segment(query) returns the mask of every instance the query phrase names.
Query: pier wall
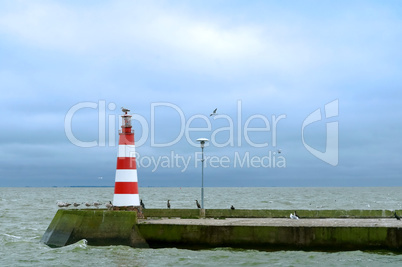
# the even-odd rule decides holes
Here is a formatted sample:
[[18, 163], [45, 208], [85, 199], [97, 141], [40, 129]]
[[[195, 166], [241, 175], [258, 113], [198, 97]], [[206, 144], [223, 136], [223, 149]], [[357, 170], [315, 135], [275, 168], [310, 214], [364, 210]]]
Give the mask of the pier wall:
[[[202, 212], [197, 209], [144, 209], [143, 213], [146, 219], [137, 220], [136, 212], [128, 211], [113, 211], [98, 209], [85, 209], [81, 210], [67, 209], [59, 209], [42, 238], [42, 242], [52, 247], [59, 247], [72, 244], [82, 239], [86, 239], [89, 245], [125, 245], [133, 247], [170, 247], [193, 248], [222, 247], [232, 247], [262, 249], [293, 249], [316, 250], [392, 249], [398, 251], [402, 249], [402, 223], [393, 219], [393, 212], [386, 210], [298, 210], [297, 212], [302, 218], [302, 222], [308, 222], [307, 225], [296, 225], [294, 220], [289, 219], [290, 210], [235, 210], [209, 209]], [[317, 222], [325, 218], [345, 218], [356, 221], [363, 219], [376, 221], [370, 224], [357, 223], [351, 227], [332, 223], [321, 225]], [[292, 224], [282, 225], [253, 224], [260, 218], [272, 218], [267, 221], [278, 220]], [[376, 226], [376, 222], [385, 219], [392, 222], [392, 226]], [[240, 220], [245, 220], [253, 223], [248, 225], [241, 225]]]
[[233, 225], [234, 226], [211, 225], [139, 224], [139, 230], [142, 235], [147, 241], [150, 247], [204, 248], [225, 247], [263, 249], [279, 250], [277, 249], [330, 250], [338, 251], [351, 250], [380, 249], [385, 249], [396, 250], [402, 248], [402, 229], [389, 228], [383, 227], [319, 227], [257, 226], [247, 226]]
[[135, 212], [123, 211], [93, 210], [95, 209], [83, 210], [67, 210], [59, 209], [42, 238], [40, 241], [52, 247], [60, 247], [75, 243], [80, 240], [85, 239], [92, 245], [126, 245], [136, 247], [147, 247], [147, 243], [141, 237], [137, 231], [137, 216]]

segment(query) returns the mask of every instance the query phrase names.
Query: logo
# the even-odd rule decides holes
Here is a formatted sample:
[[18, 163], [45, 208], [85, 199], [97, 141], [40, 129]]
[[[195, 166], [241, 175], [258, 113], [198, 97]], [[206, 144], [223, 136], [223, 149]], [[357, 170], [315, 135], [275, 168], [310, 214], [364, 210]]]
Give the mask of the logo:
[[[136, 153], [138, 167], [151, 168], [153, 172], [161, 168], [177, 168], [184, 172], [194, 163], [195, 169], [200, 161], [198, 152], [191, 148], [200, 146], [195, 140], [201, 136], [207, 137], [211, 140], [206, 146], [212, 145], [216, 149], [214, 154], [205, 157], [205, 167], [218, 168], [286, 168], [286, 155], [277, 147], [278, 129], [283, 121], [287, 118], [287, 114], [274, 115], [256, 114], [245, 117], [242, 111], [242, 102], [238, 99], [237, 110], [230, 115], [213, 112], [214, 117], [203, 114], [187, 114], [177, 105], [166, 102], [151, 103], [148, 118], [136, 113], [132, 117], [133, 123], [137, 124], [138, 131], [136, 135], [135, 147], [146, 145], [148, 149], [140, 150], [148, 152]], [[117, 128], [121, 119], [115, 112], [117, 105], [113, 103], [107, 103], [104, 99], [97, 102], [84, 102], [78, 103], [70, 108], [65, 117], [64, 125], [66, 136], [72, 144], [83, 148], [112, 146], [116, 146]], [[333, 166], [338, 166], [338, 122], [330, 118], [338, 117], [338, 99], [326, 104], [323, 111], [319, 108], [307, 116], [303, 122], [301, 130], [302, 143], [307, 150], [317, 158]], [[311, 125], [330, 119], [326, 122], [326, 142], [325, 151], [321, 151], [308, 144], [305, 139], [305, 130]], [[73, 132], [73, 124], [77, 128], [94, 130], [91, 135], [83, 135], [83, 131], [78, 131], [78, 137]], [[169, 114], [169, 128], [173, 128], [173, 131], [166, 131], [166, 114]], [[80, 138], [80, 135], [92, 139], [84, 141]], [[183, 141], [188, 147], [183, 151]], [[91, 123], [92, 127], [87, 126], [86, 122]], [[169, 154], [166, 148], [171, 147]], [[179, 153], [172, 149], [178, 149]]]
[[[302, 125], [302, 141], [305, 148], [312, 154], [317, 158], [333, 166], [337, 166], [338, 164], [338, 122], [326, 122], [326, 147], [324, 153], [312, 147], [305, 142], [304, 133], [305, 127], [312, 124], [323, 120], [322, 116], [321, 109], [317, 109], [308, 116], [304, 121]], [[327, 119], [338, 116], [339, 110], [339, 104], [337, 99], [325, 105], [325, 119]]]

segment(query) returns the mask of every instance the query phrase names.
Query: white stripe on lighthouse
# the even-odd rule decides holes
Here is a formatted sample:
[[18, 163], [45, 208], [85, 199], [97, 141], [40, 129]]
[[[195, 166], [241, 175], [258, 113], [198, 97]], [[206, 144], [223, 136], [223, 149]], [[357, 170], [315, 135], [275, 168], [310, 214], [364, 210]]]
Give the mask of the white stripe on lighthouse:
[[135, 145], [119, 145], [118, 156], [119, 157], [135, 157]]
[[114, 195], [113, 204], [115, 206], [140, 206], [140, 203], [138, 194], [116, 194]]
[[137, 170], [135, 169], [117, 169], [116, 172], [115, 178], [115, 182], [138, 182], [137, 175]]

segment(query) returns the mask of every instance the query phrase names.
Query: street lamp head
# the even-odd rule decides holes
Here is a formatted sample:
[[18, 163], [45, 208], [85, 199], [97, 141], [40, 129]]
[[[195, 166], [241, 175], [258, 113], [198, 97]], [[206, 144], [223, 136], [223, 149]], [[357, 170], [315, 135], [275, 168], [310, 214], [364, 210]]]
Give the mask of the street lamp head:
[[205, 143], [209, 141], [207, 138], [200, 138], [196, 140], [196, 141], [200, 142], [201, 146], [201, 148], [203, 148]]

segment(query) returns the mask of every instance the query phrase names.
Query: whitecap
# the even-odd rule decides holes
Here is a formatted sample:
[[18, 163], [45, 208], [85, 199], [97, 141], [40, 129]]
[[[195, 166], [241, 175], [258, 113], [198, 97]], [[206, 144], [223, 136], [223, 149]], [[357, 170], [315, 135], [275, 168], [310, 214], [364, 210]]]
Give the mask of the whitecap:
[[3, 233], [4, 236], [10, 237], [16, 239], [20, 239], [23, 238], [18, 236], [7, 234], [7, 233]]

